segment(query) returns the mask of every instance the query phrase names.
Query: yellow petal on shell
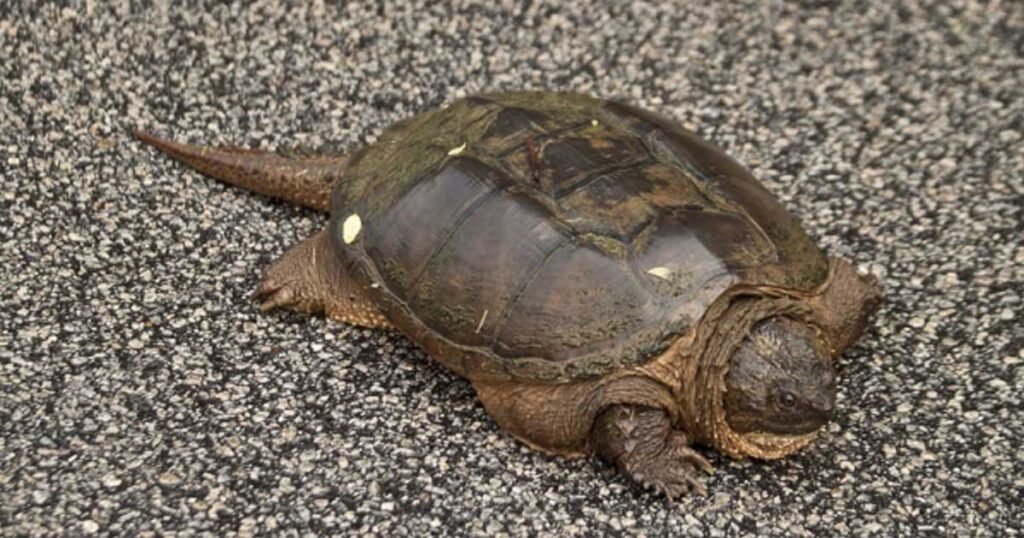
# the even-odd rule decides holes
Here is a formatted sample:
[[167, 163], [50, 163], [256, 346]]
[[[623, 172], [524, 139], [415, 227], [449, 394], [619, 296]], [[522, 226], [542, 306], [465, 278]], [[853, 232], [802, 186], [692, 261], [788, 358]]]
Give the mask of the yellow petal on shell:
[[360, 233], [362, 225], [360, 217], [356, 214], [351, 214], [343, 223], [342, 230], [342, 234], [345, 244], [350, 244], [354, 242]]
[[467, 144], [463, 142], [463, 144], [457, 147], [450, 150], [447, 154], [450, 156], [456, 156], [462, 153], [465, 149]]
[[669, 268], [661, 266], [655, 267], [648, 270], [647, 273], [652, 275], [666, 280], [670, 279], [672, 272]]

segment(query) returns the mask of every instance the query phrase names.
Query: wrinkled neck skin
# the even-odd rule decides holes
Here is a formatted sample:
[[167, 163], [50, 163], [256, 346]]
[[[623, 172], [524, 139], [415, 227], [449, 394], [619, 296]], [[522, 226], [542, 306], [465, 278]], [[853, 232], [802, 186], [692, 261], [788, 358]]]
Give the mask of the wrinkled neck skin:
[[804, 321], [813, 327], [812, 316], [804, 301], [786, 295], [784, 291], [760, 288], [734, 291], [714, 304], [704, 317], [692, 348], [693, 352], [679, 359], [678, 365], [680, 378], [691, 382], [681, 382], [676, 392], [679, 405], [679, 416], [685, 427], [698, 441], [734, 458], [774, 459], [783, 457], [801, 449], [811, 441], [817, 432], [794, 435], [773, 434], [761, 432], [740, 433], [732, 429], [727, 420], [723, 401], [726, 388], [726, 377], [732, 356], [755, 324], [762, 320], [781, 315]]

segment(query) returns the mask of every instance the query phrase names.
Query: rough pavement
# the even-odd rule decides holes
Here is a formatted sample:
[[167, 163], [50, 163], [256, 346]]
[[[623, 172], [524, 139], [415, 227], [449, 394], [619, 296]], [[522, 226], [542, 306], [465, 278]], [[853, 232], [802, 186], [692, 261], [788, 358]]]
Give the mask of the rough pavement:
[[[418, 1], [288, 9], [273, 2], [170, 10], [134, 2], [2, 4], [0, 19], [0, 534], [85, 534], [363, 534], [586, 535], [621, 531], [635, 535], [1020, 534], [1024, 493], [1024, 350], [1024, 244], [1024, 4], [1017, 2], [720, 2], [714, 8], [679, 2], [571, 4], [481, 1], [448, 8]], [[709, 453], [718, 471], [706, 480], [711, 496], [670, 503], [633, 486], [598, 460], [568, 462], [534, 453], [500, 432], [475, 400], [468, 384], [433, 364], [401, 336], [290, 314], [260, 315], [250, 297], [263, 266], [325, 221], [320, 215], [225, 187], [176, 165], [128, 138], [128, 129], [140, 126], [192, 142], [240, 143], [267, 148], [363, 144], [391, 122], [467, 93], [518, 88], [568, 89], [624, 99], [672, 115], [723, 147], [765, 181], [829, 251], [852, 258], [881, 277], [888, 298], [865, 337], [842, 361], [839, 417], [807, 451], [780, 462], [730, 462]]]

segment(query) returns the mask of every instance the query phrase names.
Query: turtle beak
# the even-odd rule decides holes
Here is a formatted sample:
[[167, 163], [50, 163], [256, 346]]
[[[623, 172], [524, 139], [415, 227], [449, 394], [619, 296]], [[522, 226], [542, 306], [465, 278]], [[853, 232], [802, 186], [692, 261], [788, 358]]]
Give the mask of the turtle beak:
[[835, 406], [836, 394], [835, 384], [829, 384], [821, 390], [819, 394], [810, 402], [810, 415], [812, 422], [817, 423], [819, 427], [823, 426], [833, 418]]
[[823, 380], [815, 394], [808, 403], [811, 413], [823, 425], [828, 422], [833, 418], [837, 394], [836, 383], [836, 374], [831, 360], [824, 360], [826, 371], [823, 376]]

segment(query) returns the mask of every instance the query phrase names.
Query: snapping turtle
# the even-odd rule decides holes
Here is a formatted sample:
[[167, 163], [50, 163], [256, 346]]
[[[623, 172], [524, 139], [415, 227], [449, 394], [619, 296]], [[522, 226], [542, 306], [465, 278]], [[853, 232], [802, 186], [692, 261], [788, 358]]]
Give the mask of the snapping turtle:
[[600, 455], [635, 480], [672, 497], [703, 488], [698, 476], [712, 467], [691, 445], [706, 444], [732, 457], [778, 458], [802, 448], [829, 419], [835, 399], [834, 359], [860, 335], [880, 294], [874, 277], [858, 275], [845, 260], [826, 257], [776, 199], [743, 168], [712, 145], [665, 118], [625, 104], [572, 94], [524, 92], [469, 97], [393, 125], [373, 144], [350, 155], [275, 154], [243, 149], [188, 146], [137, 132], [136, 137], [197, 170], [226, 182], [332, 214], [327, 227], [289, 250], [265, 272], [257, 293], [265, 310], [281, 307], [327, 316], [363, 327], [395, 327], [451, 370], [471, 381], [489, 414], [507, 431], [533, 448], [565, 456]]

